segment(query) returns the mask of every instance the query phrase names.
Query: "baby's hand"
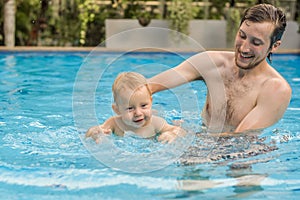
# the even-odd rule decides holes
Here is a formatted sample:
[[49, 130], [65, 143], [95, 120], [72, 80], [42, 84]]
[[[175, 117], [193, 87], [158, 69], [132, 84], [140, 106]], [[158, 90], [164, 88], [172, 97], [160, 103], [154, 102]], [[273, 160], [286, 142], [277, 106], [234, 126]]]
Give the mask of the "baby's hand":
[[88, 137], [90, 137], [94, 139], [96, 143], [99, 143], [100, 141], [100, 134], [111, 134], [112, 130], [111, 132], [111, 129], [105, 129], [100, 125], [98, 126], [94, 126], [88, 129], [88, 131], [87, 131], [85, 136]]
[[179, 119], [181, 120], [174, 120], [172, 121], [173, 125], [177, 126], [181, 126], [184, 121], [185, 120]]
[[179, 127], [174, 128], [172, 131], [168, 131], [161, 133], [162, 134], [158, 137], [158, 141], [164, 143], [170, 143], [174, 142], [177, 137], [181, 135], [182, 129]]

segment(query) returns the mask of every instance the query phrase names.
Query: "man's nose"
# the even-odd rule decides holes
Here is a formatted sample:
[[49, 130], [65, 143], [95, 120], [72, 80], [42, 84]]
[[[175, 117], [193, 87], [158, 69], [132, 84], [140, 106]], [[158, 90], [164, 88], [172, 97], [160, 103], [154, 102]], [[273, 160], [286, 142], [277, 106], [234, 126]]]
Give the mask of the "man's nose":
[[240, 51], [243, 52], [249, 52], [250, 50], [250, 43], [246, 40], [244, 41], [243, 42], [240, 47]]

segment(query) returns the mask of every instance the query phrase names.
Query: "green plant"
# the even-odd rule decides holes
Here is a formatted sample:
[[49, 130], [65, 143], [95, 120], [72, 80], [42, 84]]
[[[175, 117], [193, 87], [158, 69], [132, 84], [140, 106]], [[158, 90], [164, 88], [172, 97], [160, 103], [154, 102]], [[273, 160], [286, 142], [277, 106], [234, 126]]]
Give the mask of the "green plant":
[[223, 18], [224, 14], [224, 8], [226, 4], [227, 1], [221, 0], [210, 0], [211, 5], [209, 9], [209, 14], [208, 19], [213, 19], [218, 20]]
[[146, 10], [145, 1], [144, 2], [140, 2], [132, 0], [128, 1], [127, 0], [123, 0], [122, 3], [122, 7], [124, 10], [124, 18], [126, 18], [137, 19], [142, 26], [147, 26], [150, 22], [153, 14]]
[[192, 18], [193, 19], [197, 12], [197, 8], [192, 5], [192, 0], [173, 0], [168, 8], [168, 16], [167, 18], [170, 22], [170, 28], [174, 30], [185, 34], [189, 34], [189, 22]]
[[227, 20], [226, 34], [227, 40], [227, 47], [232, 47], [234, 43], [235, 38], [235, 34], [236, 34], [239, 28], [239, 24], [241, 19], [240, 12], [237, 8], [236, 8], [233, 7], [228, 9]]
[[151, 21], [151, 17], [150, 13], [149, 13], [146, 11], [138, 13], [136, 17], [138, 20], [140, 25], [143, 26], [147, 26]]
[[54, 11], [48, 21], [49, 26], [48, 31], [48, 38], [51, 38], [51, 45], [58, 46], [78, 46], [79, 44], [79, 37], [80, 23], [78, 23], [79, 19], [79, 10], [78, 6], [77, 1], [65, 1], [65, 3], [64, 4], [60, 4], [57, 8], [52, 8], [58, 12], [55, 13]]
[[94, 22], [95, 17], [96, 13], [98, 13], [100, 9], [100, 5], [96, 4], [95, 0], [84, 0], [82, 4], [81, 2], [79, 5], [79, 9], [80, 11], [79, 18], [81, 23], [80, 30], [80, 38], [79, 42], [82, 46], [83, 45], [86, 43], [86, 35], [88, 27], [88, 25], [90, 22]]
[[37, 22], [40, 5], [39, 7], [39, 0], [30, 0], [28, 1], [16, 1], [16, 34], [15, 32], [16, 38], [16, 45], [22, 45], [20, 46], [29, 45], [33, 45], [37, 43], [37, 38], [33, 36], [37, 35], [34, 31], [35, 27], [37, 27]]

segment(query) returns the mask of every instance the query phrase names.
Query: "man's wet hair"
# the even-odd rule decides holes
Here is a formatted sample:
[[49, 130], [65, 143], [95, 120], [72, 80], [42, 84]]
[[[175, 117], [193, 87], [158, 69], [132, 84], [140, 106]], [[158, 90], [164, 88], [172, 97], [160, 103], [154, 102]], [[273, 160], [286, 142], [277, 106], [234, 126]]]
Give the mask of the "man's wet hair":
[[[270, 39], [271, 43], [270, 44], [270, 49], [277, 41], [281, 40], [283, 34], [286, 28], [286, 18], [285, 14], [280, 8], [276, 8], [276, 7], [270, 4], [259, 4], [252, 7], [246, 9], [240, 23], [240, 27], [241, 26], [243, 22], [248, 21], [257, 23], [268, 22], [272, 23], [275, 27]], [[271, 52], [268, 56], [268, 58], [271, 62]]]

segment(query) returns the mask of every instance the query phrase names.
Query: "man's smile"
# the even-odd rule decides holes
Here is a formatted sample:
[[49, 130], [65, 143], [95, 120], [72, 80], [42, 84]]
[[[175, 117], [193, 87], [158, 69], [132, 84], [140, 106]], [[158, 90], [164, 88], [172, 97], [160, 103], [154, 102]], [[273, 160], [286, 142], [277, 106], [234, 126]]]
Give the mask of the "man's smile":
[[248, 59], [253, 57], [255, 56], [247, 53], [242, 53], [241, 51], [240, 56], [243, 58]]

